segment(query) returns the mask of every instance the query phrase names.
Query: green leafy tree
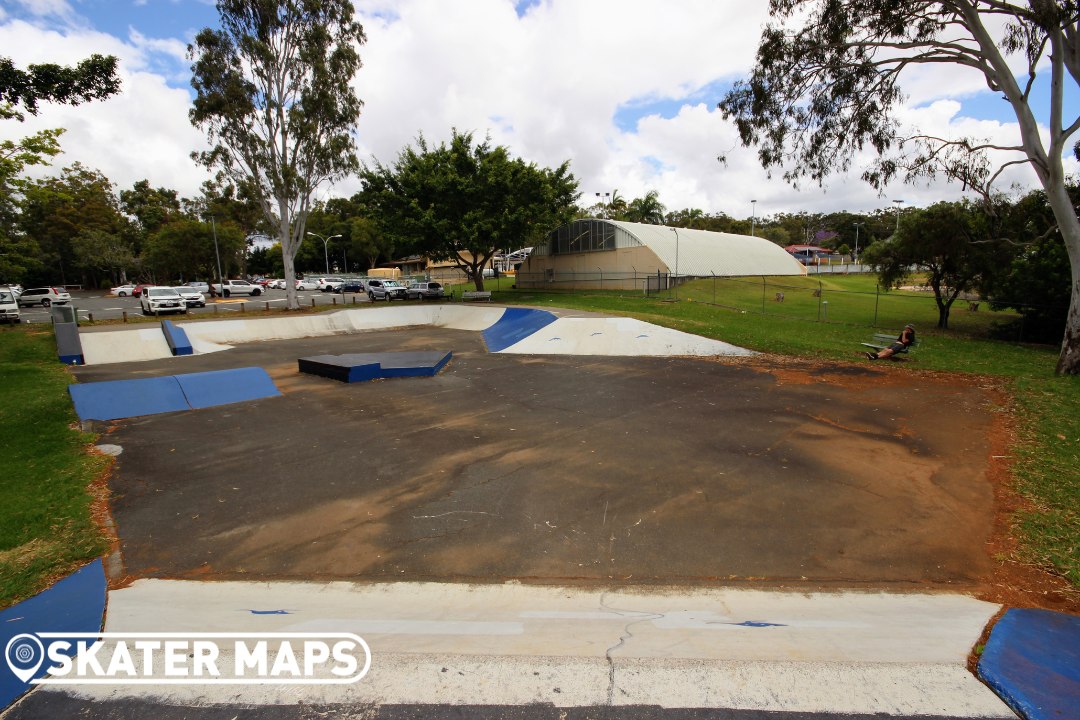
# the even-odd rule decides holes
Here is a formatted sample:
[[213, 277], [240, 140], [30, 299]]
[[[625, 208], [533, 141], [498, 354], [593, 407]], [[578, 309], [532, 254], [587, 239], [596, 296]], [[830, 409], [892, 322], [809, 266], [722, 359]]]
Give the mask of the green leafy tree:
[[368, 217], [354, 217], [351, 222], [349, 251], [351, 256], [365, 261], [368, 268], [374, 268], [381, 257], [391, 258], [395, 248], [392, 236], [382, 232], [377, 223]]
[[294, 259], [305, 237], [307, 217], [315, 190], [324, 183], [342, 178], [358, 170], [353, 132], [362, 105], [350, 84], [361, 64], [357, 48], [366, 40], [361, 25], [354, 20], [353, 4], [348, 0], [217, 0], [222, 29], [203, 29], [188, 48], [196, 97], [190, 115], [191, 123], [207, 132], [214, 149], [195, 155], [205, 166], [220, 169], [230, 181], [249, 190], [281, 245], [289, 308], [299, 308], [294, 285]]
[[653, 224], [663, 224], [665, 219], [665, 206], [660, 202], [658, 190], [650, 190], [641, 198], [635, 198], [629, 204], [624, 214], [626, 221]]
[[938, 328], [947, 329], [952, 305], [960, 296], [981, 286], [1007, 261], [1011, 250], [1000, 238], [986, 214], [969, 203], [948, 203], [942, 202], [925, 209], [916, 210], [902, 219], [899, 230], [887, 241], [877, 243], [862, 253], [862, 261], [877, 268], [881, 285], [888, 290], [910, 277], [913, 267], [927, 273], [927, 283], [933, 290], [939, 313]]
[[[863, 177], [878, 189], [896, 177], [910, 181], [940, 173], [991, 199], [993, 183], [1008, 164], [1028, 163], [1043, 187], [1071, 261], [1070, 308], [1057, 368], [1059, 374], [1080, 374], [1080, 223], [1067, 191], [1062, 159], [1080, 125], [1080, 116], [1065, 104], [1066, 88], [1074, 94], [1080, 81], [1080, 5], [1074, 0], [1015, 2], [999, 0], [770, 0], [772, 22], [763, 31], [755, 65], [748, 79], [737, 83], [719, 105], [725, 117], [734, 119], [744, 145], [755, 145], [764, 167], [784, 167], [788, 181], [810, 178], [820, 181], [834, 171], [848, 169], [855, 154], [869, 146], [881, 159], [864, 171]], [[903, 129], [895, 116], [904, 99], [899, 84], [906, 69], [926, 65], [960, 65], [982, 73], [989, 88], [1009, 103], [1019, 124], [1017, 143], [1004, 148], [976, 138], [939, 138]], [[987, 160], [988, 150], [1011, 153], [1013, 158], [996, 167]], [[1048, 78], [1046, 93], [1032, 93], [1040, 74]], [[1045, 137], [1035, 114], [1035, 102], [1042, 103]], [[1025, 66], [1018, 74], [1009, 62], [1016, 58]]]
[[136, 221], [135, 231], [134, 253], [139, 254], [148, 236], [158, 231], [166, 224], [179, 218], [181, 214], [181, 201], [176, 191], [161, 187], [155, 189], [151, 187], [149, 181], [144, 179], [136, 182], [130, 190], [121, 190], [120, 195], [120, 205], [122, 210]]
[[86, 286], [94, 286], [103, 279], [97, 263], [86, 264], [93, 252], [81, 250], [79, 246], [85, 243], [95, 243], [102, 237], [96, 233], [123, 238], [130, 238], [130, 225], [121, 212], [111, 181], [99, 172], [76, 163], [62, 171], [60, 176], [40, 180], [26, 187], [20, 218], [20, 231], [38, 242], [43, 273], [39, 280], [43, 282], [56, 282], [57, 274], [61, 283], [80, 281]]
[[28, 66], [27, 70], [18, 69], [10, 58], [0, 56], [0, 106], [9, 105], [16, 110], [20, 107], [31, 114], [37, 114], [39, 101], [75, 105], [93, 100], [106, 98], [119, 92], [121, 84], [116, 75], [117, 57], [94, 54], [72, 67], [50, 64], [37, 64]]
[[[231, 277], [243, 267], [246, 242], [245, 233], [231, 221], [210, 222], [188, 218], [179, 218], [163, 226], [147, 239], [142, 259], [145, 267], [156, 280], [163, 282], [174, 282], [185, 278], [189, 280], [199, 278], [208, 279], [217, 277], [217, 257], [221, 259], [222, 271], [226, 277]], [[215, 231], [218, 243], [215, 251]]]
[[474, 146], [472, 133], [454, 131], [450, 142], [432, 148], [421, 135], [414, 147], [404, 149], [392, 167], [377, 162], [362, 173], [366, 201], [379, 220], [383, 232], [399, 246], [437, 260], [455, 260], [479, 290], [483, 290], [483, 271], [497, 251], [530, 245], [552, 228], [572, 218], [579, 185], [570, 172], [568, 162], [551, 171], [512, 157], [504, 146], [493, 147], [488, 139]]
[[61, 151], [58, 139], [64, 130], [52, 129], [42, 131], [17, 141], [11, 140], [0, 141], [0, 282], [13, 283], [24, 280], [26, 275], [41, 270], [40, 248], [33, 237], [22, 232], [19, 226], [22, 199], [26, 188], [33, 184], [24, 174], [27, 167], [49, 164], [49, 160]]

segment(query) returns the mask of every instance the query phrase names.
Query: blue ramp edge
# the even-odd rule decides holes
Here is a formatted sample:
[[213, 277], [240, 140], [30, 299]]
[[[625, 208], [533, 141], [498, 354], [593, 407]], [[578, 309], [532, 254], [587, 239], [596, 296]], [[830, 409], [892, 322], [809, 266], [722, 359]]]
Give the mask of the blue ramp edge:
[[[5, 650], [5, 661], [0, 663], [0, 710], [4, 709], [28, 689], [30, 679], [43, 676], [53, 663], [42, 661], [35, 671], [34, 666], [42, 660], [41, 647], [65, 638], [37, 639], [36, 633], [92, 633], [101, 631], [106, 599], [106, 579], [101, 560], [97, 560], [56, 583], [48, 589], [26, 600], [0, 612], [0, 649]], [[24, 673], [25, 680], [13, 674], [12, 665]], [[67, 640], [74, 645], [74, 639]]]
[[161, 325], [163, 333], [168, 344], [174, 356], [185, 356], [193, 354], [193, 349], [185, 331], [170, 320], [162, 320]]
[[270, 397], [281, 396], [280, 392], [266, 371], [257, 367], [247, 367], [227, 370], [185, 374], [174, 376], [192, 409], [198, 409]]
[[1080, 617], [1045, 610], [1029, 609], [1009, 609], [994, 627], [978, 665], [978, 674], [1014, 711], [1028, 720], [1062, 720], [1068, 717], [1075, 717], [1080, 707]]
[[507, 308], [501, 318], [493, 325], [481, 332], [489, 351], [494, 353], [499, 352], [513, 345], [554, 322], [558, 318], [553, 314], [546, 311], [523, 308]]
[[73, 384], [68, 386], [77, 413], [82, 420], [109, 420], [179, 411], [191, 409], [181, 387], [174, 376], [97, 382], [82, 384]]

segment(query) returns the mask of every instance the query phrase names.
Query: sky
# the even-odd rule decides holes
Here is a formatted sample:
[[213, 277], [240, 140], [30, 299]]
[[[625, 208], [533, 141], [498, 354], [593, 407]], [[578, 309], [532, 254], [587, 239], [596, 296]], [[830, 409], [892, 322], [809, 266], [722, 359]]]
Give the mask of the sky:
[[[615, 192], [628, 200], [655, 189], [668, 211], [691, 207], [741, 218], [798, 212], [867, 211], [887, 207], [919, 207], [964, 196], [962, 188], [942, 182], [912, 186], [897, 184], [880, 194], [858, 179], [872, 156], [856, 157], [850, 173], [832, 176], [823, 187], [808, 181], [797, 189], [760, 168], [754, 149], [741, 147], [734, 125], [715, 108], [731, 85], [751, 70], [760, 33], [769, 19], [764, 0], [355, 0], [357, 14], [367, 36], [354, 86], [364, 105], [356, 135], [360, 160], [390, 162], [421, 133], [432, 143], [448, 139], [453, 128], [489, 137], [518, 157], [552, 168], [568, 160], [588, 206], [598, 193]], [[202, 27], [217, 27], [218, 15], [211, 0], [0, 0], [0, 52], [21, 67], [37, 62], [75, 63], [94, 52], [119, 56], [123, 91], [113, 98], [76, 107], [46, 106], [25, 121], [0, 123], [0, 138], [18, 138], [44, 128], [64, 127], [63, 154], [54, 161], [52, 172], [77, 161], [101, 171], [123, 190], [142, 178], [192, 197], [209, 175], [190, 159], [191, 152], [207, 148], [206, 138], [187, 119], [192, 97], [187, 45]], [[904, 123], [938, 135], [983, 137], [1014, 146], [1020, 137], [1011, 108], [974, 71], [938, 67], [918, 69], [905, 79], [906, 103], [899, 116]], [[1033, 171], [1026, 164], [1008, 170], [1001, 188], [1038, 186]], [[318, 199], [352, 195], [360, 184], [353, 177], [319, 190]], [[1073, 92], [1067, 107], [1071, 118], [1080, 113], [1080, 101]], [[1065, 170], [1075, 174], [1078, 164], [1070, 158]]]

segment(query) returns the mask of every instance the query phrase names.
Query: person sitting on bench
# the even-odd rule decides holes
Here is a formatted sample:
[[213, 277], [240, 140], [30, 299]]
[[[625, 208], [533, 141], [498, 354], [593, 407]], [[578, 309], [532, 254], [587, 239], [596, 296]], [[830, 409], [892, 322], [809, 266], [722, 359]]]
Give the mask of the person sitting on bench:
[[869, 360], [885, 359], [894, 355], [899, 352], [906, 351], [908, 347], [914, 343], [916, 338], [915, 329], [912, 324], [907, 324], [896, 340], [891, 345], [876, 352], [867, 351], [865, 354]]

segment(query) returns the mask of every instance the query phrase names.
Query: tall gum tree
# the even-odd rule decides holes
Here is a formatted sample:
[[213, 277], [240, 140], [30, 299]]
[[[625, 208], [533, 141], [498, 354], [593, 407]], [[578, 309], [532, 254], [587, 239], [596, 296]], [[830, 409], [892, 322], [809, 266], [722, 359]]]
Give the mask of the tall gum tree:
[[203, 29], [188, 48], [196, 97], [190, 115], [192, 124], [205, 130], [214, 148], [193, 156], [208, 168], [217, 168], [238, 186], [249, 186], [268, 223], [275, 228], [282, 250], [288, 308], [299, 309], [294, 283], [295, 258], [305, 236], [306, 220], [316, 188], [355, 173], [359, 168], [353, 134], [362, 104], [350, 84], [361, 65], [358, 49], [366, 39], [349, 0], [217, 0], [222, 29]]
[[[1065, 88], [1080, 85], [1080, 10], [1078, 0], [1031, 0], [1021, 3], [998, 0], [769, 0], [774, 23], [764, 29], [750, 78], [736, 84], [718, 105], [726, 117], [734, 119], [744, 145], [756, 145], [763, 167], [785, 167], [784, 177], [791, 182], [808, 177], [821, 182], [830, 172], [849, 169], [853, 155], [869, 145], [880, 157], [862, 177], [879, 189], [898, 176], [907, 181], [940, 173], [990, 198], [992, 185], [1007, 166], [1028, 163], [1043, 187], [1070, 259], [1072, 278], [1070, 307], [1056, 373], [1080, 374], [1080, 222], [1067, 192], [1062, 158], [1080, 125], [1080, 117], [1066, 116]], [[904, 99], [899, 83], [906, 70], [928, 64], [964, 66], [982, 74], [989, 88], [1009, 102], [1020, 128], [1016, 145], [1002, 146], [971, 138], [940, 138], [901, 129], [895, 112]], [[1044, 132], [1036, 118], [1033, 89], [1040, 74], [1049, 78]]]

